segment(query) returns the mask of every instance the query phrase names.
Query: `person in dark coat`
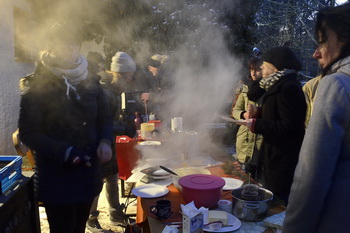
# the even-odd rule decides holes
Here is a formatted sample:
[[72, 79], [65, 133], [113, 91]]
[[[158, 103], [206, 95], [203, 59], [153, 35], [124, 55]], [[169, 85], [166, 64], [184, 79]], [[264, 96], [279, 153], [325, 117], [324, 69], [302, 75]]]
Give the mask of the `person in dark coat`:
[[111, 159], [112, 153], [113, 130], [112, 120], [103, 90], [99, 83], [99, 78], [87, 71], [88, 64], [85, 58], [79, 54], [81, 45], [81, 30], [66, 24], [62, 23], [54, 25], [50, 38], [51, 46], [48, 51], [41, 51], [36, 71], [32, 75], [21, 81], [22, 86], [19, 121], [19, 132], [21, 140], [35, 152], [35, 165], [34, 186], [36, 199], [43, 203], [47, 215], [51, 233], [84, 233], [91, 205], [95, 197], [100, 193], [102, 186], [102, 179], [99, 165]]
[[[287, 204], [295, 168], [298, 162], [298, 156], [304, 134], [304, 124], [306, 112], [306, 103], [301, 84], [297, 79], [297, 71], [300, 71], [302, 67], [300, 62], [289, 47], [276, 47], [264, 53], [261, 58], [264, 61], [261, 67], [263, 79], [259, 82], [259, 86], [252, 86], [248, 95], [260, 103], [261, 109], [251, 104], [248, 109], [251, 119], [248, 119], [244, 124], [248, 126], [252, 132], [263, 135], [263, 141], [259, 157], [258, 170], [258, 175], [264, 187], [273, 192], [276, 200], [280, 199]], [[253, 97], [254, 93], [259, 96]]]
[[[121, 205], [119, 199], [118, 176], [118, 170], [116, 150], [116, 144], [114, 140], [113, 145], [112, 158], [107, 162], [101, 165], [102, 177], [104, 178], [106, 191], [105, 193], [109, 206], [109, 211], [111, 223], [115, 225], [124, 225], [125, 220], [124, 209], [124, 204]], [[113, 78], [106, 73], [104, 63], [105, 62], [103, 56], [97, 52], [90, 51], [87, 55], [88, 65], [88, 69], [90, 72], [101, 76], [100, 80], [101, 85], [105, 93], [107, 102], [112, 115], [114, 121], [116, 118], [117, 110], [120, 106], [117, 102], [117, 97], [112, 91], [113, 87], [109, 82], [108, 84], [102, 81], [101, 80], [105, 81]], [[87, 229], [91, 232], [105, 232], [102, 228], [98, 220], [99, 213], [98, 208], [99, 195], [95, 198], [90, 211], [90, 215], [86, 225]], [[115, 131], [114, 134], [115, 137]]]

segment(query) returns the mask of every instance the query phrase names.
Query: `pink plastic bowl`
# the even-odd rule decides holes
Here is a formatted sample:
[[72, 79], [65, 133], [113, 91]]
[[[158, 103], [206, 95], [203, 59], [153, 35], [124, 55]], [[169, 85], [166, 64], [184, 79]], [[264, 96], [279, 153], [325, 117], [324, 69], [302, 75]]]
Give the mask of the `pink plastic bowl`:
[[202, 206], [207, 208], [211, 208], [216, 206], [222, 195], [222, 189], [225, 184], [225, 180], [220, 177], [212, 175], [198, 174], [194, 174], [192, 175], [188, 175], [180, 178], [179, 183], [182, 188], [182, 195], [186, 203], [194, 201], [196, 207], [199, 208]]

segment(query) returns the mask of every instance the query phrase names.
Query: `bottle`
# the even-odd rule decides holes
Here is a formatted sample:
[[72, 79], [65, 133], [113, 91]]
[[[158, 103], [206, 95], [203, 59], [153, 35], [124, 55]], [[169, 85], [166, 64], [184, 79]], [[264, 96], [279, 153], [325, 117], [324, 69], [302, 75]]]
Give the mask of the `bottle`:
[[141, 129], [141, 125], [143, 122], [141, 115], [137, 110], [135, 113], [135, 117], [134, 121], [136, 130], [140, 130]]

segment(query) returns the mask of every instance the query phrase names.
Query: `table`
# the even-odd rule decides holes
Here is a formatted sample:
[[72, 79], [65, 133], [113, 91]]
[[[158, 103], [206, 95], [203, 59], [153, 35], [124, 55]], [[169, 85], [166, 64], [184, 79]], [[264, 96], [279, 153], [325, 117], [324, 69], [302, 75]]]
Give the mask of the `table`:
[[[186, 204], [181, 194], [175, 186], [172, 184], [168, 186], [169, 192], [167, 195], [161, 197], [155, 198], [137, 198], [137, 211], [136, 222], [143, 228], [143, 232], [162, 232], [163, 228], [166, 226], [161, 223], [168, 222], [182, 222], [182, 216], [180, 212], [181, 208], [180, 204]], [[163, 221], [156, 220], [156, 216], [149, 212], [150, 206], [155, 205], [157, 201], [162, 199], [166, 199], [172, 201], [172, 216], [167, 219]], [[237, 167], [235, 173], [237, 175], [230, 176], [226, 175], [223, 170], [222, 165], [206, 168], [210, 170], [212, 175], [223, 177], [229, 177], [236, 178], [242, 180], [246, 180], [247, 175], [243, 171], [238, 168], [240, 167], [237, 162]], [[270, 211], [271, 216], [273, 214], [279, 213], [285, 210], [285, 206], [274, 206]], [[231, 191], [223, 191], [221, 199], [224, 199], [232, 201]], [[268, 230], [264, 232], [272, 232], [274, 231]]]

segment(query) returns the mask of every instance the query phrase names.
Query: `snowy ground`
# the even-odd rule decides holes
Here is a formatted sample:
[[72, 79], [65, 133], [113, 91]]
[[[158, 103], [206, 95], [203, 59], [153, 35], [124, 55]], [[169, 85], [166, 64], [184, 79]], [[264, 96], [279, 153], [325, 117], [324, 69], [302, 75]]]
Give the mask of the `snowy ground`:
[[[103, 189], [100, 196], [98, 205], [98, 209], [100, 212], [99, 218], [99, 222], [102, 227], [105, 231], [107, 233], [122, 233], [124, 232], [124, 228], [116, 226], [113, 226], [109, 221], [108, 203], [105, 196], [105, 188], [103, 188]], [[45, 211], [43, 207], [39, 207], [40, 220], [41, 232], [44, 233], [49, 233], [49, 227]], [[129, 206], [127, 210], [127, 214], [136, 214], [136, 199], [131, 197]], [[126, 202], [126, 198], [121, 197], [121, 192], [120, 194], [120, 199], [121, 203], [125, 203]], [[86, 233], [90, 233], [90, 231], [86, 230]], [[120, 186], [120, 181], [119, 184]]]

